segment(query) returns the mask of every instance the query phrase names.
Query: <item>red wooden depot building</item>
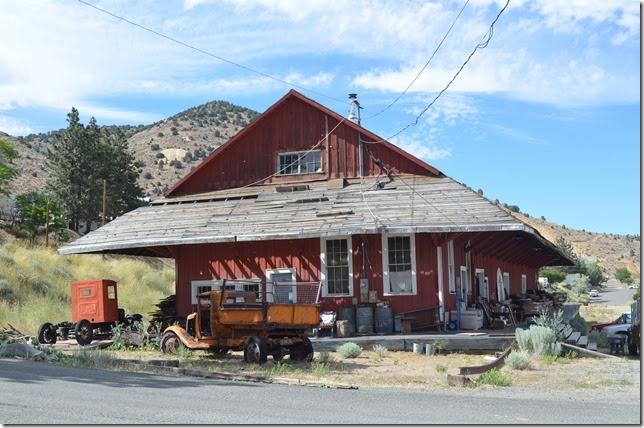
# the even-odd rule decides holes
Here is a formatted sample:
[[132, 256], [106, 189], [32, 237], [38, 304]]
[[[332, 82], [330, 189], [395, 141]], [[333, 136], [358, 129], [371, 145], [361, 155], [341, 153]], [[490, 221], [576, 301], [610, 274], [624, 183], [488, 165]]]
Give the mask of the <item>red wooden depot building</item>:
[[191, 312], [196, 291], [217, 279], [255, 279], [322, 283], [323, 308], [330, 309], [359, 304], [370, 296], [389, 303], [395, 313], [434, 308], [443, 321], [455, 306], [456, 289], [462, 289], [467, 303], [473, 304], [479, 296], [492, 300], [503, 300], [537, 287], [537, 271], [541, 266], [570, 264], [570, 260], [534, 229], [502, 209], [411, 154], [386, 141], [347, 118], [292, 90], [172, 187], [163, 198], [126, 214], [58, 250], [62, 253], [110, 253], [174, 258], [176, 265], [177, 313], [184, 316]]

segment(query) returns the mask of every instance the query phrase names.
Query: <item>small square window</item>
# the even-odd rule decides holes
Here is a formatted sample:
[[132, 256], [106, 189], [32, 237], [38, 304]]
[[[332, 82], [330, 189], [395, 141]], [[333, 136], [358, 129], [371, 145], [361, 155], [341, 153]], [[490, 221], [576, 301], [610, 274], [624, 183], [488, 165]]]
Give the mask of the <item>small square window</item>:
[[80, 291], [82, 292], [82, 296], [90, 296], [92, 293], [90, 288], [84, 288]]
[[312, 151], [310, 152], [300, 152], [282, 153], [278, 154], [278, 175], [291, 175], [313, 173], [322, 172], [321, 163], [321, 151]]

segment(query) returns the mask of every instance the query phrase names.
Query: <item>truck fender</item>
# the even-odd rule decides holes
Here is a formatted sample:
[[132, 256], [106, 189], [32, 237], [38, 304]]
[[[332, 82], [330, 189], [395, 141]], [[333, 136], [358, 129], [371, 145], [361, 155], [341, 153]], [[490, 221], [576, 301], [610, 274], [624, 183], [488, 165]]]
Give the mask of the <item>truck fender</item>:
[[177, 336], [184, 346], [190, 349], [208, 349], [209, 345], [205, 343], [197, 341], [194, 337], [187, 333], [183, 327], [176, 325], [172, 325], [165, 329], [163, 334], [172, 332]]

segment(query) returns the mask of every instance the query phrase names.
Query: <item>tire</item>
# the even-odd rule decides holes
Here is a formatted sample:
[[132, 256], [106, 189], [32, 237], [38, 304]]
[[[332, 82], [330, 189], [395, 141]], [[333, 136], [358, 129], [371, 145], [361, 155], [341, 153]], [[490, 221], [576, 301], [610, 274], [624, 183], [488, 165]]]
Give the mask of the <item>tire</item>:
[[312, 344], [308, 337], [303, 337], [303, 342], [292, 346], [290, 350], [290, 360], [297, 362], [311, 362], [313, 359], [314, 352]]
[[92, 342], [93, 338], [93, 328], [91, 324], [88, 320], [82, 320], [75, 324], [75, 338], [79, 345], [84, 346], [88, 345]]
[[171, 332], [167, 332], [161, 336], [160, 345], [160, 349], [162, 353], [166, 354], [170, 354], [174, 352], [181, 344], [179, 337], [175, 333]]
[[631, 356], [637, 356], [638, 354], [638, 346], [635, 344], [629, 342], [628, 345], [628, 351]]
[[38, 334], [38, 339], [39, 343], [43, 344], [47, 344], [51, 345], [56, 343], [57, 337], [56, 330], [52, 323], [44, 323], [39, 327]]
[[263, 364], [267, 362], [268, 352], [266, 344], [259, 337], [255, 336], [247, 340], [244, 346], [244, 362], [251, 364]]

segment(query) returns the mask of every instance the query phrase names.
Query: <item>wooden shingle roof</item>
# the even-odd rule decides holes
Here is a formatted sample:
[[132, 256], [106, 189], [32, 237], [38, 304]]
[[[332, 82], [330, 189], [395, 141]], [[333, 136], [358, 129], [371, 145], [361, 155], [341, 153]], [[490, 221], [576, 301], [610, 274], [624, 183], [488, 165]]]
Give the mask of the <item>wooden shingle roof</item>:
[[139, 208], [60, 248], [61, 254], [90, 253], [137, 253], [129, 250], [192, 244], [279, 239], [290, 239], [376, 233], [517, 231], [531, 234], [545, 246], [553, 250], [554, 246], [542, 237], [532, 228], [481, 196], [447, 177], [406, 176], [378, 180], [374, 178], [350, 181], [342, 188], [332, 189], [328, 182], [307, 183], [308, 190], [279, 192], [276, 185], [231, 189], [154, 201], [150, 206]]

